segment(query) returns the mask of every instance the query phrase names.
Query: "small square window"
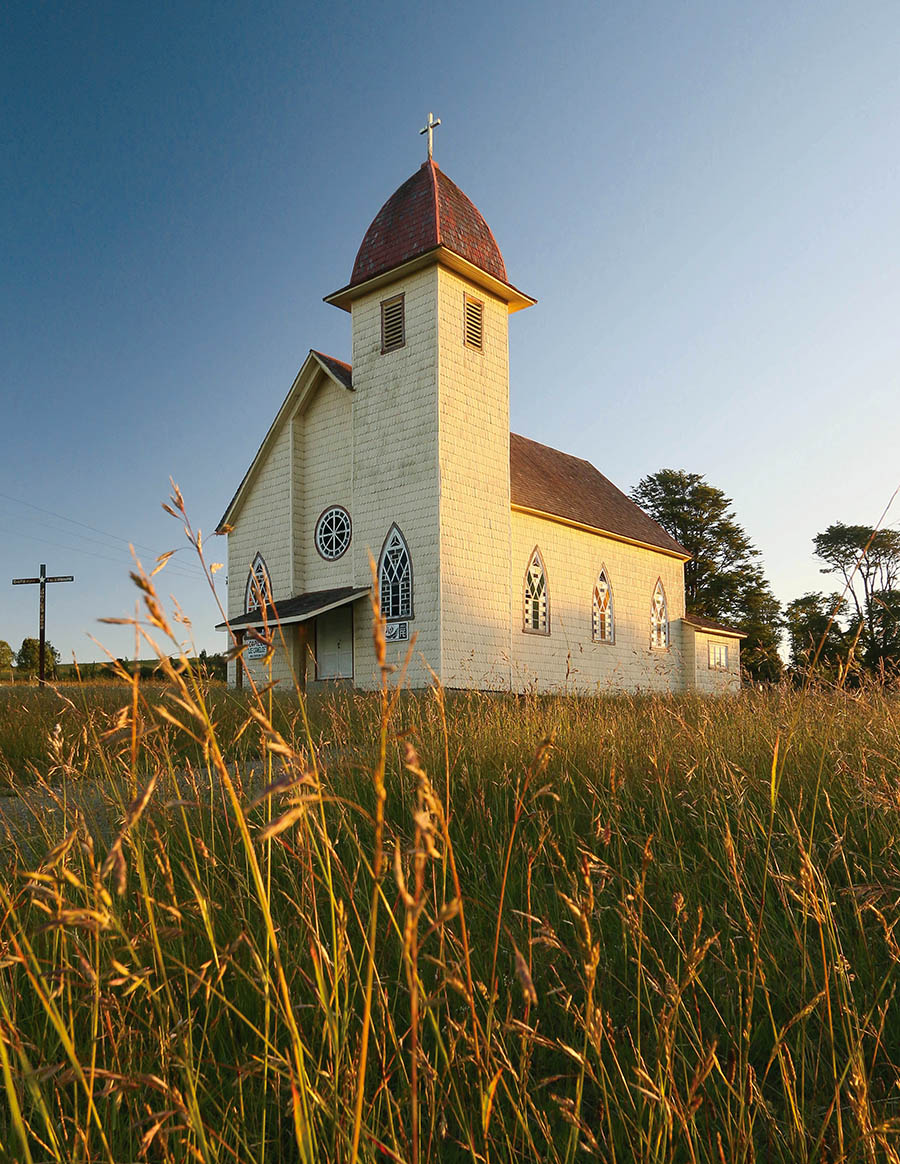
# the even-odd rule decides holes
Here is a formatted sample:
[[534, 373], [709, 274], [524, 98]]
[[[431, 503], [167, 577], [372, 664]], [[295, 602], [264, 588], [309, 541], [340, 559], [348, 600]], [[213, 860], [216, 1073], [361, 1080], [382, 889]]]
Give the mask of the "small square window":
[[405, 346], [405, 323], [404, 296], [401, 294], [381, 302], [381, 325], [382, 353], [386, 353]]
[[464, 295], [464, 340], [465, 346], [478, 350], [483, 350], [483, 302]]
[[722, 643], [710, 641], [708, 644], [708, 668], [718, 670], [728, 670], [728, 645]]

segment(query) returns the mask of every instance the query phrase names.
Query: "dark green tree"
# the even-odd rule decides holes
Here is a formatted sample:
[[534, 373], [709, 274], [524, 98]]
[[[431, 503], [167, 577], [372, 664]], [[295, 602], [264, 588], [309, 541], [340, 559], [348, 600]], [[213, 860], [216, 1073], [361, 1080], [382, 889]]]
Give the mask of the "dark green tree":
[[15, 661], [15, 653], [9, 643], [4, 640], [0, 640], [0, 674], [5, 674], [11, 671]]
[[201, 649], [198, 658], [198, 662], [201, 668], [210, 679], [223, 681], [227, 681], [227, 661], [224, 655], [220, 653], [209, 655], [205, 649]]
[[782, 669], [779, 653], [780, 607], [759, 564], [759, 551], [754, 547], [732, 512], [732, 501], [721, 490], [709, 484], [703, 475], [665, 468], [640, 480], [630, 497], [693, 555], [685, 565], [685, 597], [687, 613], [717, 619], [747, 633], [741, 651], [742, 665], [751, 678], [768, 681], [778, 679]]
[[895, 671], [900, 664], [900, 531], [889, 529], [877, 530], [870, 526], [835, 523], [813, 538], [815, 553], [825, 564], [822, 573], [835, 575], [844, 580], [854, 634], [859, 630], [859, 655], [865, 667], [873, 673], [886, 669]]
[[873, 610], [870, 619], [875, 647], [869, 660], [872, 670], [881, 674], [888, 673], [895, 674], [900, 673], [900, 588], [890, 590], [873, 592], [871, 602]]
[[842, 627], [841, 619], [846, 612], [846, 603], [840, 594], [824, 595], [820, 593], [808, 593], [786, 605], [783, 622], [788, 636], [791, 664], [798, 675], [805, 676], [814, 673], [836, 679], [840, 667], [847, 664], [852, 646], [852, 639]]
[[[22, 675], [33, 676], [39, 674], [39, 640], [35, 638], [25, 638], [22, 643], [16, 655], [16, 664], [17, 672]], [[49, 641], [45, 641], [45, 674], [48, 678], [54, 676], [60, 657], [59, 653]]]

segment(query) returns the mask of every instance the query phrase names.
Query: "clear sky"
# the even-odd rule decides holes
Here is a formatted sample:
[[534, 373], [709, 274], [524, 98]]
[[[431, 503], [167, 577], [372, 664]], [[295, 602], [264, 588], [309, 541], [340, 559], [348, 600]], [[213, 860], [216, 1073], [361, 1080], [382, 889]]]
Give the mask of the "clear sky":
[[[781, 601], [827, 585], [811, 554], [811, 538], [833, 521], [874, 523], [899, 481], [900, 256], [899, 251], [900, 11], [895, 2], [525, 3], [106, 3], [21, 0], [0, 13], [0, 392], [0, 635], [15, 646], [37, 629], [37, 588], [10, 587], [12, 576], [73, 573], [77, 583], [50, 588], [47, 635], [66, 657], [99, 658], [91, 633], [121, 654], [131, 650], [128, 634], [95, 621], [133, 611], [127, 544], [133, 540], [145, 561], [184, 542], [179, 526], [161, 511], [170, 475], [182, 486], [194, 523], [211, 534], [310, 347], [349, 359], [349, 317], [321, 299], [347, 282], [358, 245], [380, 205], [425, 158], [419, 130], [429, 109], [444, 122], [435, 135], [435, 159], [482, 210], [503, 251], [511, 281], [540, 300], [510, 320], [511, 406], [513, 430], [591, 460], [624, 490], [662, 466], [699, 471], [731, 497]], [[192, 617], [197, 647], [222, 648], [215, 609], [185, 548], [159, 578]], [[224, 539], [209, 538], [210, 558], [224, 561]]]

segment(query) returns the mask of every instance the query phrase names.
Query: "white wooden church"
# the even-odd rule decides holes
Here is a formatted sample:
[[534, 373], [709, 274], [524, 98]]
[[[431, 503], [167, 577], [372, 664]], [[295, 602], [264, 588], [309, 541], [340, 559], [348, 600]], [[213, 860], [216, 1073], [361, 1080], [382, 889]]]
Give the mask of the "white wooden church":
[[740, 687], [740, 632], [685, 613], [683, 571], [688, 552], [588, 462], [509, 432], [508, 316], [536, 302], [512, 284], [494, 236], [472, 201], [433, 163], [429, 128], [429, 158], [384, 204], [364, 235], [348, 283], [325, 300], [350, 315], [353, 365], [311, 350], [219, 524], [228, 539], [228, 628], [245, 647], [241, 662], [230, 663], [230, 681], [240, 684], [247, 670], [260, 683], [268, 677], [265, 637], [275, 642], [271, 673], [285, 685], [343, 682], [370, 688], [379, 682], [372, 638], [370, 555], [374, 558], [391, 662], [401, 663], [415, 634], [414, 653], [405, 681], [418, 688], [439, 679], [446, 688], [606, 691], [621, 688], [726, 692]]

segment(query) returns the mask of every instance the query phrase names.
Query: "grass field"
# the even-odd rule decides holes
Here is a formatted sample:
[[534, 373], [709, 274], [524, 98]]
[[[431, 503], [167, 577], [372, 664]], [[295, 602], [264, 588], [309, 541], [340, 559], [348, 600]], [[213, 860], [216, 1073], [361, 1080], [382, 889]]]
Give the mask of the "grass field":
[[[168, 686], [2, 692], [0, 742], [8, 794], [24, 779], [47, 808], [6, 827], [0, 881], [0, 1157], [25, 1161], [636, 1161], [900, 1161], [900, 704], [892, 692], [748, 692], [732, 701], [634, 696], [601, 699], [338, 693], [303, 706], [296, 695], [235, 696], [172, 670]], [[85, 788], [111, 806], [112, 832], [95, 838], [78, 813]]]

